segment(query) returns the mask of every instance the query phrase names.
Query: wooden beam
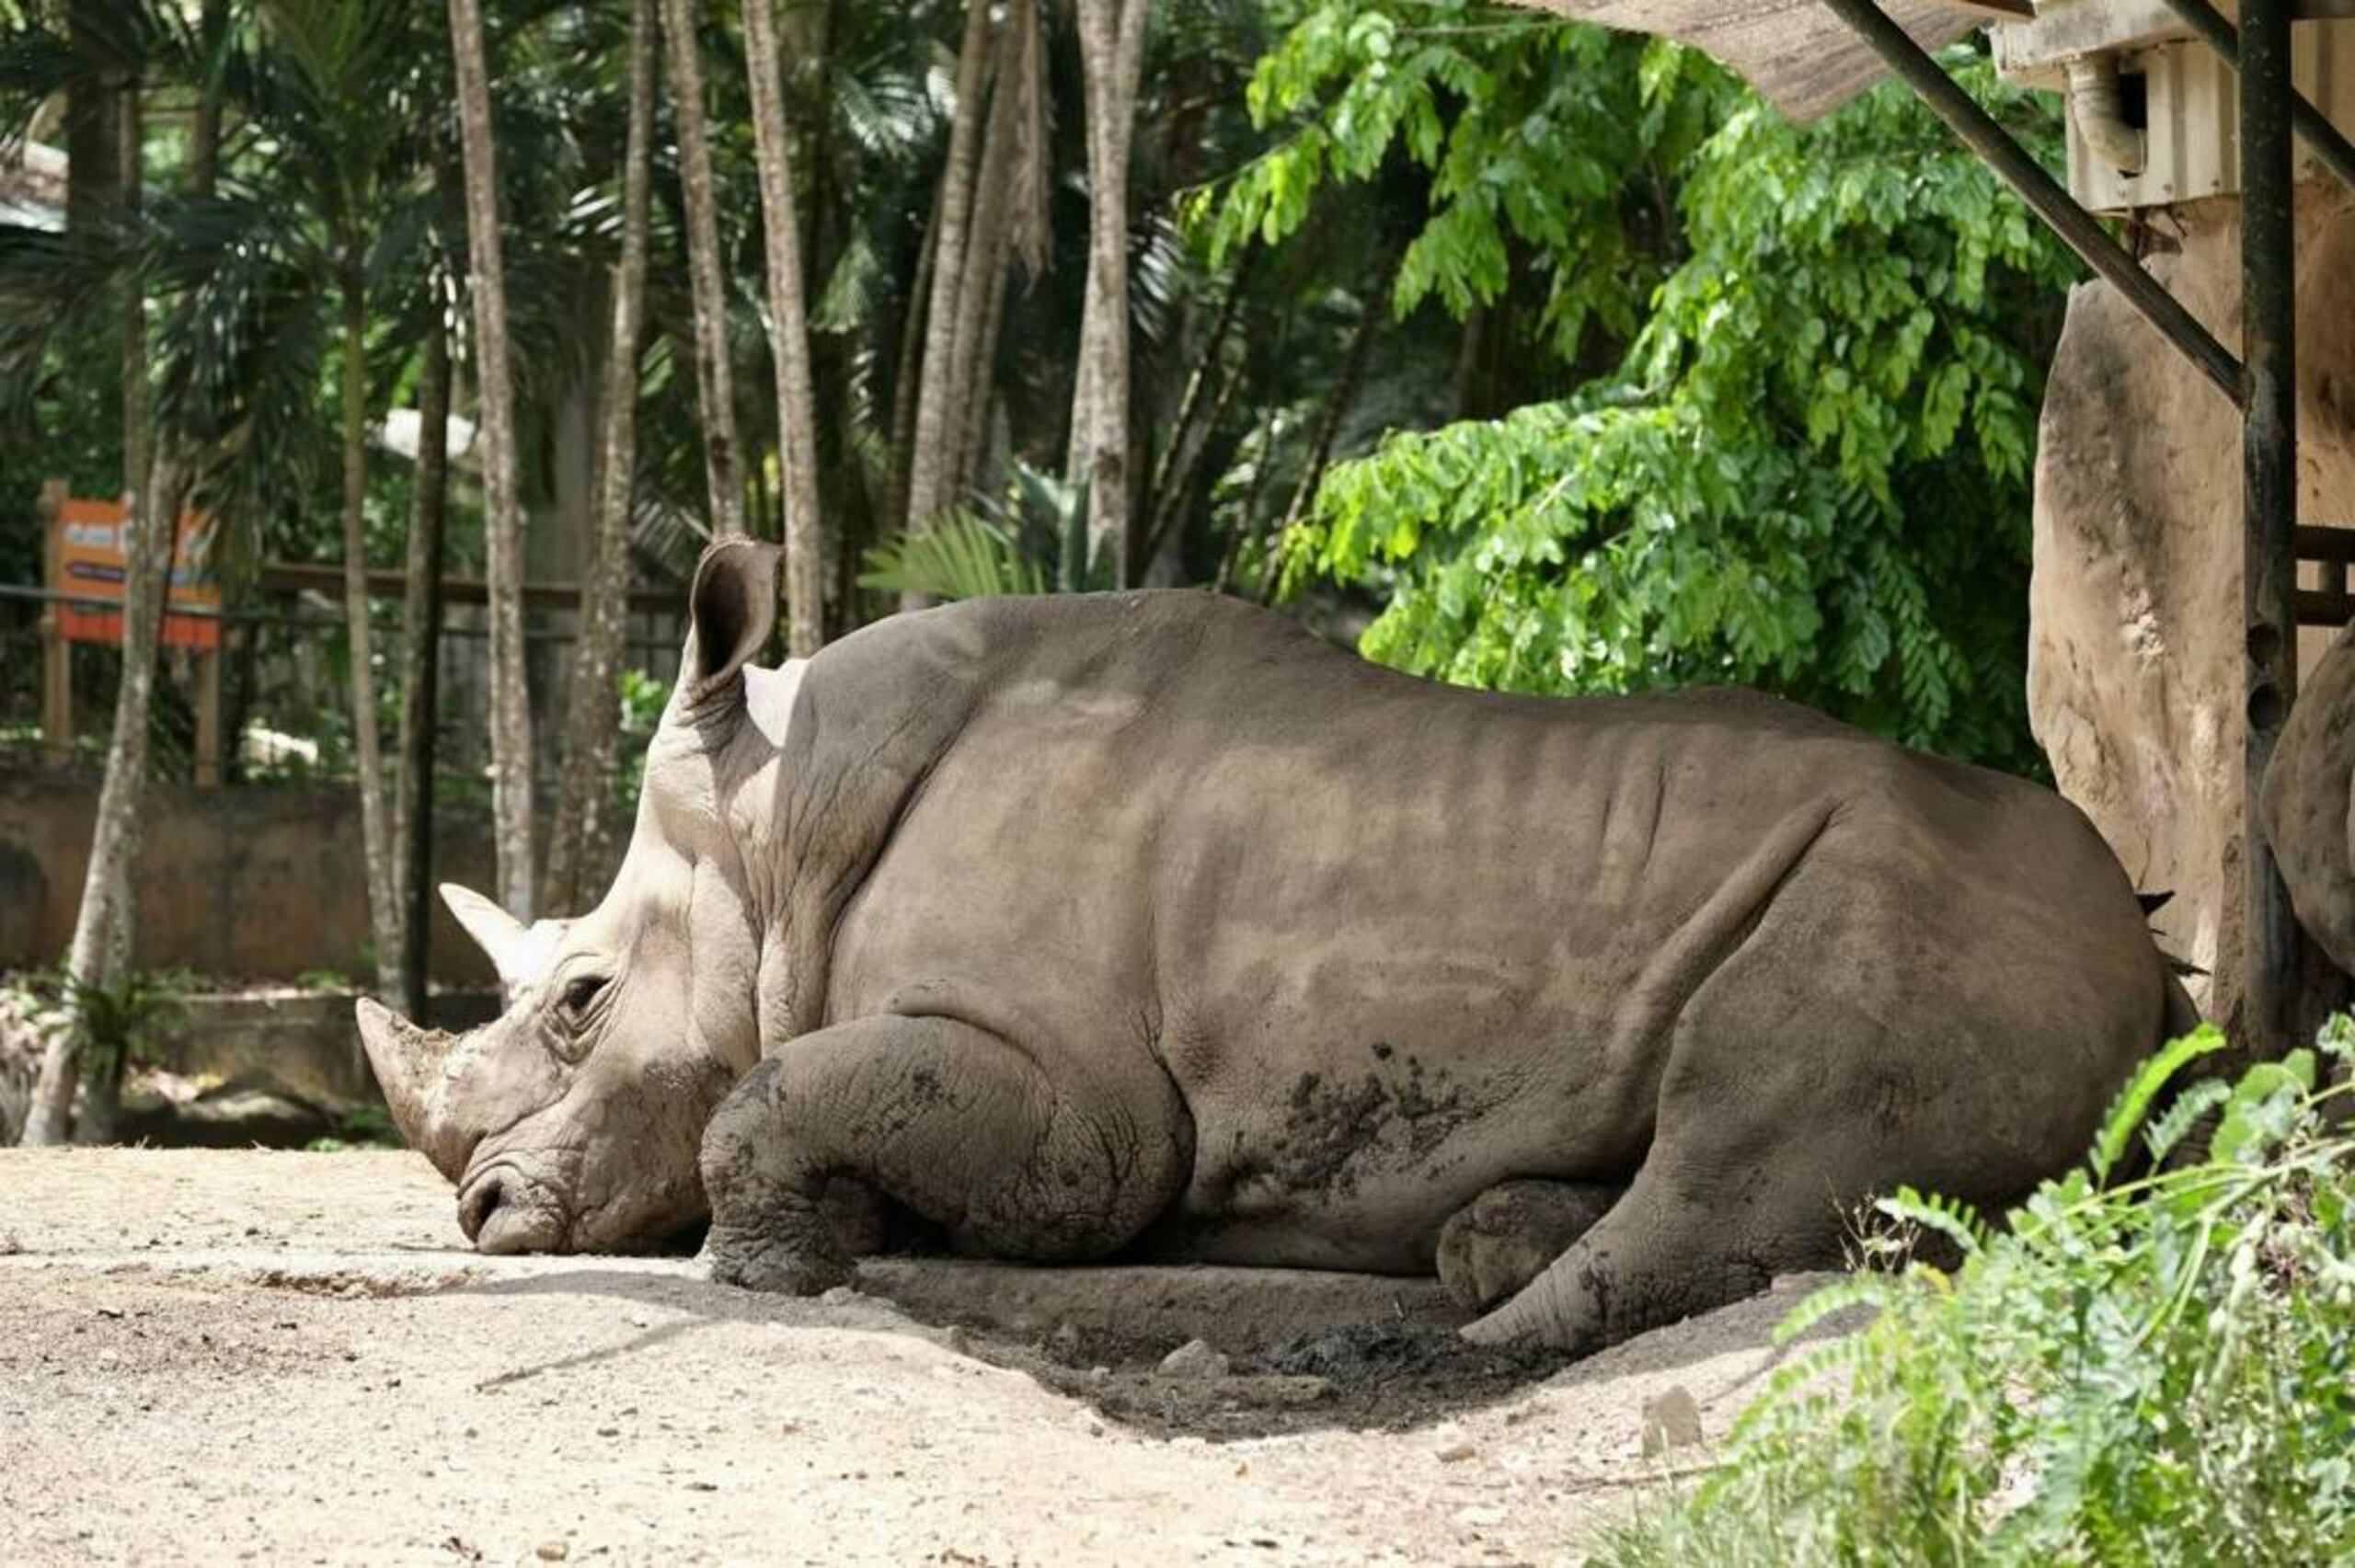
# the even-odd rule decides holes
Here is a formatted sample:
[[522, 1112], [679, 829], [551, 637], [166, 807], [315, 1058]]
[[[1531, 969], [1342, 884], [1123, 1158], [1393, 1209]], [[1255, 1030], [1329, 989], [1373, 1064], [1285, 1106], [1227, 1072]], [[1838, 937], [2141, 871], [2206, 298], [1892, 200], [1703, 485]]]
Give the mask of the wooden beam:
[[196, 651], [194, 670], [195, 691], [194, 780], [198, 788], [218, 788], [223, 782], [222, 753], [223, 680], [223, 647], [218, 645]]
[[[340, 566], [307, 563], [270, 563], [260, 567], [258, 585], [270, 592], [316, 591], [339, 598], [343, 580]], [[577, 610], [581, 589], [575, 583], [524, 584], [523, 594], [527, 608], [549, 610]], [[442, 589], [444, 603], [488, 604], [488, 585], [482, 578], [442, 578]], [[670, 589], [633, 589], [628, 595], [632, 611], [678, 612], [683, 609], [684, 592]], [[407, 591], [407, 574], [390, 569], [372, 569], [367, 575], [367, 589], [373, 599], [403, 599]]]

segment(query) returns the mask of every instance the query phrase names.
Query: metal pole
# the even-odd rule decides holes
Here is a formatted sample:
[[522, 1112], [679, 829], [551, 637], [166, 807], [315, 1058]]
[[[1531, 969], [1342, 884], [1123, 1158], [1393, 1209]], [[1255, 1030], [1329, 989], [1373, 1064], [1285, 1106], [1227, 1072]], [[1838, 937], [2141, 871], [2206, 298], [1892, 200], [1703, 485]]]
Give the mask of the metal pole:
[[[2291, 90], [2290, 112], [2292, 127], [2308, 144], [2317, 158], [2351, 189], [2355, 189], [2355, 144], [2301, 93]], [[2229, 64], [2239, 66], [2239, 38], [2231, 22], [2205, 0], [2165, 0], [2173, 12], [2210, 44]]]
[[2294, 255], [2292, 178], [2291, 0], [2242, 0], [2239, 50], [2243, 224], [2245, 398], [2243, 433], [2245, 514], [2244, 566], [2246, 738], [2243, 838], [2245, 868], [2245, 1046], [2259, 1058], [2277, 1056], [2288, 1047], [2298, 969], [2299, 932], [2272, 853], [2261, 830], [2259, 810], [2266, 772], [2294, 695], [2296, 670], [2294, 523], [2297, 506]]
[[2215, 385], [2238, 406], [2243, 395], [2241, 364], [2163, 287], [1905, 32], [1870, 0], [1824, 0], [1829, 8], [1858, 33], [1882, 60], [2096, 272], [2112, 284]]

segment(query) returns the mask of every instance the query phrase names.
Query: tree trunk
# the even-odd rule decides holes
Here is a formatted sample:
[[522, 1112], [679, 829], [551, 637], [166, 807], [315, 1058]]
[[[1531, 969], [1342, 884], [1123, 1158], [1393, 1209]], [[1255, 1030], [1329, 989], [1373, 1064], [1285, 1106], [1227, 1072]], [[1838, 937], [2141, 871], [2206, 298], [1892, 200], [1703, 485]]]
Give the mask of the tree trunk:
[[374, 950], [375, 990], [381, 1001], [397, 997], [404, 966], [393, 830], [389, 818], [378, 727], [365, 539], [367, 393], [365, 342], [368, 313], [363, 258], [355, 251], [348, 258], [341, 281], [343, 312], [340, 386], [343, 583], [350, 659], [349, 682], [367, 898]]
[[544, 908], [570, 914], [588, 908], [598, 891], [591, 880], [608, 861], [620, 704], [618, 682], [627, 624], [628, 540], [636, 466], [637, 401], [649, 237], [650, 153], [655, 99], [655, 29], [651, 0], [635, 0], [631, 38], [629, 120], [624, 159], [621, 249], [613, 272], [609, 355], [602, 392], [603, 426], [591, 549], [582, 584], [573, 670], [566, 725], [565, 765], [548, 855]]
[[[1178, 516], [1204, 444], [1224, 413], [1238, 377], [1224, 374], [1224, 349], [1238, 316], [1248, 281], [1260, 250], [1257, 235], [1248, 239], [1229, 274], [1221, 304], [1186, 387], [1145, 493], [1147, 518], [1139, 555], [1150, 567]], [[1218, 384], [1218, 395], [1205, 405], [1212, 384]]]
[[744, 21], [762, 199], [770, 335], [777, 407], [788, 649], [794, 657], [808, 657], [823, 642], [823, 550], [817, 474], [818, 453], [815, 406], [790, 130], [786, 122], [777, 33], [770, 0], [744, 0]]
[[1132, 579], [1130, 502], [1130, 353], [1128, 311], [1128, 168], [1148, 0], [1078, 0], [1090, 199], [1088, 270], [1083, 312], [1080, 369], [1073, 415], [1071, 474], [1087, 485], [1089, 553], [1094, 563], [1109, 565], [1115, 583], [1126, 587]]
[[402, 705], [398, 728], [395, 817], [401, 960], [398, 985], [400, 1012], [408, 1018], [425, 1021], [429, 1001], [433, 771], [438, 687], [438, 647], [442, 617], [441, 586], [448, 487], [447, 441], [453, 376], [447, 320], [438, 309], [427, 337], [419, 395], [419, 438], [410, 527], [407, 544], [402, 658]]
[[190, 133], [190, 180], [192, 192], [201, 198], [211, 198], [216, 190], [222, 110], [222, 94], [216, 52], [226, 38], [229, 22], [229, 0], [202, 0], [199, 22], [199, 36], [207, 74], [199, 88]]
[[[944, 494], [951, 498], [966, 493], [974, 476], [975, 449], [985, 422], [990, 372], [982, 342], [995, 297], [1003, 292], [1008, 253], [1005, 187], [1011, 162], [1011, 148], [1003, 114], [993, 109], [977, 167], [966, 246], [965, 276], [959, 287], [948, 387], [945, 460], [942, 464]], [[1002, 105], [1006, 99], [1002, 91], [992, 95]]]
[[488, 69], [479, 0], [448, 0], [458, 88], [477, 355], [478, 396], [486, 510], [486, 562], [492, 658], [490, 689], [494, 836], [500, 901], [513, 916], [529, 921], [534, 910], [532, 715], [525, 677], [523, 599], [524, 520], [519, 501], [495, 144], [492, 140]]
[[744, 486], [733, 401], [732, 376], [726, 337], [726, 294], [716, 209], [695, 6], [688, 0], [662, 0], [662, 24], [671, 72], [695, 324], [696, 382], [714, 535], [724, 537], [746, 532]]
[[[923, 532], [953, 498], [948, 480], [953, 455], [948, 449], [953, 437], [951, 409], [959, 294], [965, 279], [967, 241], [973, 195], [973, 169], [983, 112], [990, 39], [990, 0], [968, 0], [955, 86], [956, 97], [942, 177], [938, 222], [912, 446], [906, 525], [911, 532]], [[926, 601], [923, 595], [902, 594], [902, 609], [919, 608]]]
[[895, 363], [890, 432], [890, 491], [885, 512], [885, 529], [907, 532], [913, 521], [910, 511], [915, 422], [920, 398], [925, 340], [928, 326], [928, 305], [936, 268], [947, 188], [936, 187], [933, 210], [925, 227], [902, 325]]
[[[68, 1023], [45, 1049], [20, 1138], [26, 1147], [63, 1144], [73, 1131], [73, 1101], [82, 1080], [83, 995], [120, 986], [130, 963], [132, 902], [129, 882], [138, 853], [156, 646], [177, 514], [177, 493], [167, 511], [150, 501], [155, 477], [147, 468], [150, 438], [144, 297], [134, 282], [120, 301], [125, 567], [122, 659], [104, 778], [75, 933], [67, 957]], [[140, 120], [136, 85], [81, 77], [70, 86], [67, 114], [69, 147], [68, 233], [95, 257], [106, 226], [137, 201]], [[91, 1082], [92, 1121], [110, 1126], [119, 1062]], [[79, 6], [71, 16], [77, 36], [95, 24]]]
[[1363, 381], [1383, 315], [1387, 311], [1404, 255], [1403, 249], [1395, 249], [1379, 269], [1380, 284], [1367, 298], [1341, 372], [1330, 390], [1313, 433], [1309, 457], [1271, 542], [1258, 593], [1261, 602], [1271, 602], [1281, 585], [1281, 568], [1291, 531], [1307, 516], [1328, 464], [1342, 422]]

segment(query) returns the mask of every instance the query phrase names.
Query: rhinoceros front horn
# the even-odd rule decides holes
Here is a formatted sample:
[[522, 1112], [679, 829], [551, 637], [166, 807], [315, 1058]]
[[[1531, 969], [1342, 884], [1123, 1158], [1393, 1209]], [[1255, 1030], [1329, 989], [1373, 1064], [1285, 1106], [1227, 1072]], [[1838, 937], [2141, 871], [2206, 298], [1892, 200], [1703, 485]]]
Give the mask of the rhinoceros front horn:
[[362, 1043], [403, 1140], [420, 1152], [450, 1181], [459, 1181], [470, 1150], [443, 1110], [442, 1068], [456, 1038], [443, 1031], [421, 1028], [367, 997], [357, 1001], [357, 1019]]

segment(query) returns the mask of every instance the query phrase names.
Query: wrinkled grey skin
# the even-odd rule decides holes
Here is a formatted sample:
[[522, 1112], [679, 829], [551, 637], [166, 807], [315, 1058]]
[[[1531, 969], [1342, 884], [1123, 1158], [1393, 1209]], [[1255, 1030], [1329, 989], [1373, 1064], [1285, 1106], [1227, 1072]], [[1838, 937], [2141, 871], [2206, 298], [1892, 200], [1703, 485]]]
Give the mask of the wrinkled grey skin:
[[2303, 684], [2268, 767], [2260, 803], [2262, 829], [2272, 850], [2300, 923], [2339, 969], [2355, 975], [2355, 643], [2342, 635]]
[[1739, 694], [1567, 702], [1465, 693], [1372, 667], [1257, 609], [1192, 592], [975, 602], [890, 620], [780, 672], [745, 668], [771, 629], [774, 552], [741, 543], [716, 549], [698, 575], [685, 675], [654, 743], [637, 833], [612, 893], [580, 921], [531, 932], [477, 918], [514, 990], [504, 1019], [453, 1044], [362, 1004], [362, 1027], [404, 1130], [461, 1186], [461, 1219], [486, 1250], [626, 1248], [711, 1213], [708, 1257], [723, 1280], [800, 1291], [839, 1282], [877, 1229], [844, 1219], [844, 1191], [929, 1223], [959, 1250], [1023, 1259], [1136, 1257], [1430, 1273], [1488, 1312], [1468, 1333], [1584, 1348], [1761, 1288], [1774, 1274], [1837, 1261], [1846, 1206], [1904, 1182], [1995, 1205], [2075, 1159], [2131, 1064], [2188, 1017], [2120, 868], [2078, 812], [2028, 784], [1898, 750], [1787, 704]]

